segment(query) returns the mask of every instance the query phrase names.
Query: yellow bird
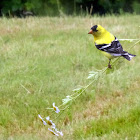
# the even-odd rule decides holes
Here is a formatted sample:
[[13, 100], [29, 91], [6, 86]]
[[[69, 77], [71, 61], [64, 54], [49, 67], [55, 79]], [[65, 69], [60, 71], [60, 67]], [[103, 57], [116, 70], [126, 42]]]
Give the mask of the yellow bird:
[[109, 59], [108, 68], [111, 68], [110, 62], [112, 58], [119, 57], [121, 56], [125, 58], [129, 61], [132, 59], [130, 58], [137, 56], [132, 54], [131, 54], [123, 50], [123, 49], [120, 43], [117, 38], [113, 35], [100, 25], [94, 25], [91, 29], [88, 34], [92, 34], [94, 37], [94, 42], [97, 49], [98, 49]]

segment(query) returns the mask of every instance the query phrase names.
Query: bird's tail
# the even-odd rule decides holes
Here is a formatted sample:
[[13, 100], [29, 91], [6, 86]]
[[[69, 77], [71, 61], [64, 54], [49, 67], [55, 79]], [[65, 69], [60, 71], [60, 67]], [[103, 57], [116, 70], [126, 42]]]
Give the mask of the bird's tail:
[[124, 53], [126, 54], [121, 55], [129, 61], [134, 57], [137, 55], [130, 54], [128, 53]]

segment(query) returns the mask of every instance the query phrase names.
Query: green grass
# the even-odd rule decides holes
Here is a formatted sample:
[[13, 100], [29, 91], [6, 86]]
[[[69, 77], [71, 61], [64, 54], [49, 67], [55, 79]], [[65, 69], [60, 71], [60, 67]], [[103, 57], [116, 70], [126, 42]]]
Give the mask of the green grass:
[[[36, 140], [53, 139], [57, 139], [56, 137], [50, 134], [45, 126], [39, 121], [38, 114], [40, 114], [45, 117], [49, 115], [46, 109], [47, 107], [51, 107], [53, 102], [56, 102], [56, 105], [60, 104], [62, 99], [73, 92], [71, 91], [79, 85], [86, 85], [91, 81], [86, 79], [89, 71], [96, 69], [102, 69], [107, 66], [108, 60], [103, 56], [100, 53], [93, 44], [93, 37], [87, 34], [91, 26], [95, 24], [100, 24], [113, 34], [118, 38], [129, 39], [139, 39], [140, 23], [140, 15], [125, 15], [123, 16], [91, 17], [75, 17], [53, 18], [49, 17], [20, 19], [11, 19], [1, 18], [0, 21], [0, 100], [0, 139], [4, 139], [25, 140], [31, 139]], [[128, 52], [138, 55], [130, 62], [122, 58], [119, 60], [113, 70], [112, 70], [102, 77], [90, 87], [84, 94], [80, 96], [72, 106], [70, 110], [66, 111], [60, 118], [60, 120], [54, 120], [63, 132], [64, 136], [58, 139], [74, 139], [72, 140], [83, 139], [91, 140], [94, 139], [111, 139], [140, 139], [139, 129], [140, 131], [140, 86], [140, 77], [139, 73], [140, 67], [139, 60], [140, 62], [140, 44], [138, 44]], [[126, 51], [135, 43], [133, 42], [121, 42], [121, 43]]]

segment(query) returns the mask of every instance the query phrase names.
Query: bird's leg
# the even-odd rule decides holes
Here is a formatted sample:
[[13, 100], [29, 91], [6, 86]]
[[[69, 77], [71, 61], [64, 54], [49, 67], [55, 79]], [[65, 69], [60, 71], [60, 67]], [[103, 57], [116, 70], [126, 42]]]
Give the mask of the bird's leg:
[[111, 59], [109, 59], [108, 68], [110, 68], [111, 70], [112, 67], [110, 63], [111, 61]]

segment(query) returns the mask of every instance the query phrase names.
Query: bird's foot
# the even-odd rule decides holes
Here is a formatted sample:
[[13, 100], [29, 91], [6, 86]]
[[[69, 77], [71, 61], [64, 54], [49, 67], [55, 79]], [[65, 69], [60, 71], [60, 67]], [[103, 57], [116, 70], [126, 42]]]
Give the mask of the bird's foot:
[[111, 69], [112, 69], [112, 67], [109, 63], [108, 65], [108, 68]]

